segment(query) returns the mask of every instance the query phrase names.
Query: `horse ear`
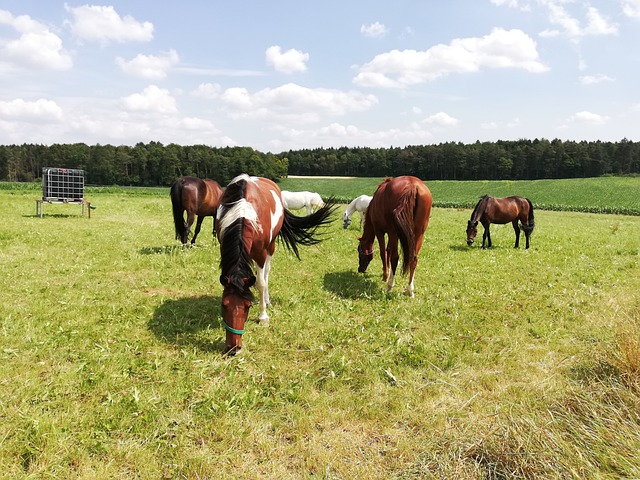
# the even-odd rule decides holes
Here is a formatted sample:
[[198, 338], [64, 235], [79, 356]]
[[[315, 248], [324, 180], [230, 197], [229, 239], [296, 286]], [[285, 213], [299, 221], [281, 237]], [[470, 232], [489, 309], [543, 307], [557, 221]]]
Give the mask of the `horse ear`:
[[251, 277], [244, 279], [243, 280], [248, 289], [250, 288], [254, 285], [256, 281], [256, 277], [252, 275]]
[[359, 242], [360, 241], [362, 237], [360, 236], [356, 236], [356, 238]]
[[227, 276], [221, 275], [219, 280], [222, 286], [226, 286], [229, 285], [230, 281], [230, 278]]

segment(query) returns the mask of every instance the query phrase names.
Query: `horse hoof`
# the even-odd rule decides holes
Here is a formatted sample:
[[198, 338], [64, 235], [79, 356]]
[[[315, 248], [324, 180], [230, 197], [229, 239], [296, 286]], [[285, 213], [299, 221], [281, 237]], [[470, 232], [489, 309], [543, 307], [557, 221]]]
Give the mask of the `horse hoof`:
[[269, 326], [269, 317], [260, 317], [258, 320], [259, 325], [264, 327]]
[[231, 347], [226, 347], [224, 353], [224, 355], [231, 357], [235, 356], [241, 352], [242, 351], [240, 346], [233, 346]]

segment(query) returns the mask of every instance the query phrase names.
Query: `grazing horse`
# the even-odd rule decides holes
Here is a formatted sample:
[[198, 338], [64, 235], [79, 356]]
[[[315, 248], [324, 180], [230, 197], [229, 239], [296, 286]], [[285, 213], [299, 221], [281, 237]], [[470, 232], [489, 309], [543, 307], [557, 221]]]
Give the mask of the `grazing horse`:
[[[243, 174], [233, 179], [222, 196], [216, 219], [216, 230], [220, 245], [220, 265], [221, 271], [220, 282], [223, 287], [222, 302], [222, 314], [226, 335], [225, 352], [234, 355], [241, 347], [245, 325], [254, 297], [250, 288], [256, 283], [260, 297], [260, 311], [258, 319], [261, 324], [268, 324], [267, 306], [270, 302], [268, 286], [271, 259], [274, 253], [277, 238], [281, 239], [287, 248], [299, 258], [298, 245], [315, 245], [321, 240], [316, 236], [316, 228], [328, 223], [335, 207], [333, 198], [310, 216], [296, 216], [284, 208], [280, 191], [277, 185], [269, 179]], [[257, 268], [256, 276], [253, 272], [254, 263]]]
[[296, 210], [306, 208], [307, 215], [310, 215], [313, 211], [313, 207], [321, 208], [324, 204], [324, 203], [319, 194], [314, 192], [304, 191], [294, 192], [283, 190], [281, 193], [284, 208], [288, 210]]
[[496, 198], [486, 195], [480, 198], [473, 211], [467, 226], [467, 244], [472, 245], [477, 234], [477, 227], [479, 222], [483, 224], [484, 229], [482, 245], [483, 250], [485, 247], [485, 243], [488, 239], [488, 247], [492, 246], [490, 234], [490, 224], [505, 224], [511, 222], [515, 233], [515, 248], [519, 248], [520, 232], [520, 227], [518, 223], [520, 220], [522, 229], [525, 233], [526, 241], [526, 248], [528, 249], [530, 245], [530, 236], [535, 226], [533, 205], [529, 199], [518, 196], [513, 196], [502, 198]]
[[[180, 239], [184, 246], [187, 242], [190, 230], [196, 215], [198, 216], [195, 231], [191, 242], [193, 246], [200, 231], [202, 222], [206, 216], [215, 216], [222, 193], [222, 189], [218, 183], [210, 179], [203, 180], [199, 178], [190, 176], [184, 176], [177, 179], [172, 185], [170, 191], [175, 229], [176, 239]], [[185, 210], [188, 214], [185, 222], [184, 215]], [[214, 235], [215, 233], [215, 220], [214, 222]]]
[[[385, 179], [377, 188], [366, 212], [363, 233], [359, 240], [359, 272], [364, 273], [373, 258], [374, 251], [373, 244], [377, 237], [383, 268], [382, 280], [387, 282], [387, 292], [392, 289], [399, 259], [398, 242], [401, 246], [403, 255], [402, 274], [409, 272], [409, 281], [406, 292], [410, 297], [414, 297], [414, 277], [424, 233], [428, 225], [432, 204], [432, 196], [428, 187], [418, 178], [411, 176], [402, 176], [390, 179]], [[385, 249], [385, 233], [389, 238]]]
[[371, 201], [372, 197], [367, 195], [360, 195], [349, 203], [343, 216], [343, 228], [346, 229], [351, 223], [351, 217], [357, 210], [360, 214], [360, 229], [364, 221], [366, 210], [369, 205]]

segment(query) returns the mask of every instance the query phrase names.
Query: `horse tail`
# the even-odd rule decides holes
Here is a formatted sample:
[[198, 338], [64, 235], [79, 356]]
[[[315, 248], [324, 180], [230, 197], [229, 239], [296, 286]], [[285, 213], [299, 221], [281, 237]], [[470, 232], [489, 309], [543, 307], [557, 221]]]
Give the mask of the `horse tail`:
[[530, 232], [532, 232], [535, 226], [534, 215], [534, 208], [532, 203], [527, 197], [526, 200], [529, 204], [529, 208], [528, 221], [527, 220], [528, 225], [524, 228]]
[[404, 194], [400, 200], [399, 204], [393, 211], [393, 221], [403, 253], [402, 268], [402, 275], [406, 274], [410, 267], [411, 258], [415, 250], [416, 240], [413, 226], [414, 220], [414, 216], [419, 196], [415, 188], [413, 188]]
[[186, 229], [186, 227], [183, 214], [184, 210], [181, 197], [182, 187], [181, 179], [177, 179], [172, 185], [170, 191], [170, 196], [172, 203], [172, 207], [176, 239], [182, 239]]
[[320, 243], [323, 239], [317, 235], [317, 229], [321, 226], [328, 225], [331, 221], [331, 216], [337, 207], [335, 198], [331, 197], [325, 202], [323, 206], [310, 215], [304, 216], [298, 216], [285, 209], [284, 212], [284, 221], [278, 237], [282, 240], [287, 248], [295, 254], [298, 259], [300, 259], [298, 245], [310, 246]]

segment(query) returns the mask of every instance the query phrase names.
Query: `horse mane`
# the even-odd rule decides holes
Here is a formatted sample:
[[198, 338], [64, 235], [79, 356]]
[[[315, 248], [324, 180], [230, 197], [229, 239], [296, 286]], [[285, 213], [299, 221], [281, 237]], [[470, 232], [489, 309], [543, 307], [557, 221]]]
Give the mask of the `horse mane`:
[[[245, 217], [239, 216], [220, 230], [220, 246], [221, 256], [220, 260], [221, 278], [227, 278], [229, 287], [237, 294], [253, 302], [254, 296], [250, 289], [246, 288], [244, 280], [254, 275], [252, 267], [254, 263], [245, 247], [243, 234]], [[221, 201], [217, 222], [221, 222], [226, 214], [233, 213], [233, 207], [239, 205], [245, 200], [247, 179], [238, 177], [234, 182], [228, 185]]]
[[477, 222], [488, 201], [491, 197], [489, 195], [485, 194], [485, 195], [481, 196], [479, 201], [477, 203], [471, 215], [470, 221], [475, 221]]

